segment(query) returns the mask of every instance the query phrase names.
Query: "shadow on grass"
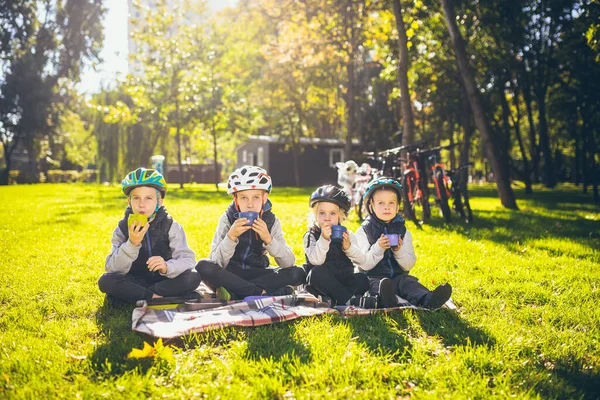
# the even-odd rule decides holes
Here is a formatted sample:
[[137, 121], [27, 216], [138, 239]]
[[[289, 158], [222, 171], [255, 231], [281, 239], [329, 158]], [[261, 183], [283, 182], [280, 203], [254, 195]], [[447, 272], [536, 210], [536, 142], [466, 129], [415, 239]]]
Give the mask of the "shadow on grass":
[[[515, 371], [515, 375], [519, 380], [519, 386], [525, 382], [525, 387], [530, 387], [543, 398], [563, 398], [596, 399], [600, 399], [600, 372], [597, 367], [595, 368], [572, 355], [551, 361], [543, 360], [533, 356], [528, 358], [534, 361], [523, 366], [520, 370]], [[587, 361], [593, 364], [593, 361], [589, 360]]]
[[557, 217], [538, 214], [527, 211], [493, 210], [495, 211], [476, 211], [474, 220], [470, 225], [454, 220], [450, 223], [444, 223], [438, 217], [427, 224], [429, 226], [455, 232], [474, 240], [489, 240], [512, 249], [521, 241], [548, 237], [570, 239], [593, 249], [597, 246], [600, 238], [597, 221], [580, 217], [575, 214]]
[[98, 378], [119, 376], [130, 370], [139, 368], [144, 371], [151, 367], [152, 359], [128, 360], [127, 356], [133, 348], [142, 348], [145, 339], [131, 330], [131, 321], [132, 312], [135, 307], [133, 304], [114, 305], [106, 296], [104, 302], [98, 310], [96, 314], [96, 321], [101, 333], [106, 337], [106, 342], [98, 346], [90, 358], [91, 366], [96, 373]]
[[441, 309], [433, 312], [414, 311], [423, 330], [430, 336], [436, 336], [440, 338], [445, 346], [460, 346], [469, 344], [491, 348], [496, 344], [496, 340], [486, 332], [480, 328], [474, 327], [460, 317], [456, 311], [445, 309]]
[[310, 349], [296, 339], [296, 325], [295, 321], [289, 321], [287, 322], [279, 323], [265, 326], [252, 328], [247, 333], [247, 342], [248, 344], [246, 358], [252, 360], [256, 360], [264, 358], [271, 358], [275, 361], [281, 361], [284, 357], [290, 360], [295, 359], [299, 360], [303, 364], [310, 363], [312, 358]]
[[375, 354], [387, 356], [391, 355], [396, 362], [400, 362], [408, 358], [412, 346], [409, 337], [410, 328], [409, 322], [404, 314], [408, 310], [400, 310], [387, 313], [380, 313], [369, 316], [357, 316], [349, 317], [347, 321], [355, 336], [359, 342], [365, 345]]

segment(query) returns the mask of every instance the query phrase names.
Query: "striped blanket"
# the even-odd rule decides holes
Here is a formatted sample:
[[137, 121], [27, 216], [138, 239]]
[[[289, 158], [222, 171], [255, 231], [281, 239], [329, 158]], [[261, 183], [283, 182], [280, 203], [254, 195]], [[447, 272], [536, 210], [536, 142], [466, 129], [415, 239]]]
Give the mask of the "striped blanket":
[[258, 326], [295, 319], [301, 317], [314, 316], [324, 314], [339, 314], [347, 316], [364, 315], [410, 308], [416, 309], [418, 308], [404, 301], [394, 308], [370, 310], [347, 306], [332, 308], [326, 303], [319, 302], [317, 298], [309, 294], [299, 294], [290, 296], [270, 297], [241, 302], [232, 302], [228, 305], [206, 310], [186, 311], [182, 308], [158, 309], [150, 307], [146, 304], [134, 309], [132, 317], [132, 330], [159, 338], [174, 338], [221, 328], [229, 326]]

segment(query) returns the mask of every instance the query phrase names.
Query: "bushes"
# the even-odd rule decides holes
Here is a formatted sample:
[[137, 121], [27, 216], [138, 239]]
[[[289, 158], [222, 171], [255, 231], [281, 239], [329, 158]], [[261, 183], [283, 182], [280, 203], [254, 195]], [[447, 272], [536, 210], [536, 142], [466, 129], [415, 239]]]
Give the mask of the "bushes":
[[96, 170], [91, 170], [87, 169], [80, 172], [75, 170], [48, 170], [46, 180], [47, 183], [63, 183], [86, 182], [95, 182], [96, 178]]

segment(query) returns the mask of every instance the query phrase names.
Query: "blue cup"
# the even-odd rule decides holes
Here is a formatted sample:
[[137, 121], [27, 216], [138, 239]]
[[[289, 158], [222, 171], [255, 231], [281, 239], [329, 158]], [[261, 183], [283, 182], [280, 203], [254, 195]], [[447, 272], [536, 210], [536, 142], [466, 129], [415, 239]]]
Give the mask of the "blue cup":
[[257, 218], [259, 217], [259, 213], [258, 212], [248, 211], [246, 212], [240, 212], [239, 214], [239, 218], [244, 218], [248, 219], [248, 223], [245, 225], [252, 225]]
[[388, 238], [390, 246], [393, 247], [398, 246], [399, 242], [399, 235], [397, 234], [386, 234], [384, 235]]
[[347, 230], [345, 226], [339, 225], [332, 225], [331, 229], [332, 229], [331, 237], [331, 241], [336, 242], [341, 242], [343, 239], [343, 233]]

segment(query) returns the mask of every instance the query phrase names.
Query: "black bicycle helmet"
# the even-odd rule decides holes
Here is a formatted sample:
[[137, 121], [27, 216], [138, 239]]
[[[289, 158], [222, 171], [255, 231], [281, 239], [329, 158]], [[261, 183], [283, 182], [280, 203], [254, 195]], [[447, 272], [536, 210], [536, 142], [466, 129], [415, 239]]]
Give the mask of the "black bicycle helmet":
[[350, 198], [346, 192], [339, 188], [335, 186], [331, 185], [325, 185], [316, 189], [312, 194], [310, 198], [309, 205], [312, 208], [316, 203], [323, 202], [329, 202], [337, 205], [346, 213], [348, 212], [351, 206], [351, 202]]

